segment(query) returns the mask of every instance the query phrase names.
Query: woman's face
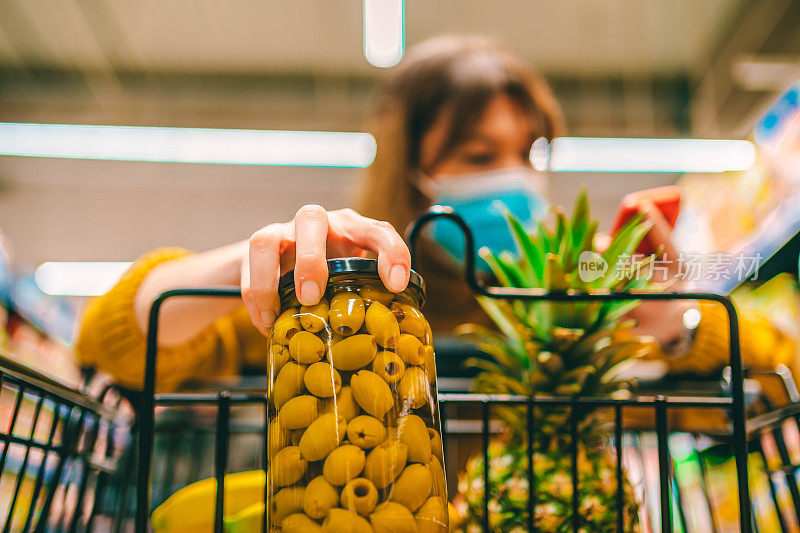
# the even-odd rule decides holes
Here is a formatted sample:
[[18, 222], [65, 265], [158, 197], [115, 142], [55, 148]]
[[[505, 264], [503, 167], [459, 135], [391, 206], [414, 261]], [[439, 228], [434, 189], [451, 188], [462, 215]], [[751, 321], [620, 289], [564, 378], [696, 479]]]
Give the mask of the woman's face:
[[463, 174], [500, 168], [530, 166], [530, 151], [535, 138], [531, 121], [518, 104], [507, 95], [498, 95], [490, 101], [471, 135], [455, 148], [444, 158], [433, 164], [445, 140], [447, 129], [452, 112], [442, 112], [433, 125], [423, 136], [420, 151], [421, 168], [425, 174], [434, 179], [438, 176]]

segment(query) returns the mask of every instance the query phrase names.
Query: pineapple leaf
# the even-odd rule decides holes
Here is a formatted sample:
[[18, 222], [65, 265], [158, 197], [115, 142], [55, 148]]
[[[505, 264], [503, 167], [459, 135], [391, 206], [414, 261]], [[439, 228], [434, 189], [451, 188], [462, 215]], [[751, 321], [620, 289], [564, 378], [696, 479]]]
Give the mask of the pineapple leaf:
[[612, 242], [602, 255], [608, 266], [608, 271], [606, 275], [598, 279], [596, 286], [603, 288], [611, 288], [616, 282], [620, 267], [619, 262], [629, 260], [631, 255], [652, 226], [649, 222], [643, 222], [643, 218], [640, 214], [628, 221], [617, 234]]
[[463, 365], [467, 368], [476, 368], [495, 375], [504, 375], [505, 371], [501, 366], [488, 360], [475, 357], [464, 360]]
[[471, 324], [466, 324], [456, 328], [456, 334], [459, 338], [472, 343], [495, 359], [499, 364], [513, 372], [518, 372], [522, 371], [523, 366], [527, 367], [530, 359], [528, 352], [524, 347], [505, 342], [497, 333], [482, 326]]
[[484, 247], [479, 250], [479, 255], [489, 266], [493, 274], [503, 286], [511, 286], [512, 282], [508, 272], [505, 269], [498, 259], [497, 255], [488, 248]]
[[530, 285], [523, 270], [515, 264], [515, 257], [510, 251], [502, 251], [495, 257], [507, 274], [512, 287], [525, 287]]
[[541, 281], [541, 274], [537, 274], [537, 266], [541, 264], [542, 260], [542, 254], [541, 249], [537, 249], [533, 240], [520, 221], [503, 205], [501, 210], [505, 218], [515, 243], [520, 257], [521, 269], [528, 284], [534, 286], [538, 285]]
[[503, 310], [499, 302], [487, 297], [478, 297], [478, 303], [506, 337], [516, 345], [519, 346], [523, 345], [521, 335], [517, 328], [513, 322], [513, 317]]

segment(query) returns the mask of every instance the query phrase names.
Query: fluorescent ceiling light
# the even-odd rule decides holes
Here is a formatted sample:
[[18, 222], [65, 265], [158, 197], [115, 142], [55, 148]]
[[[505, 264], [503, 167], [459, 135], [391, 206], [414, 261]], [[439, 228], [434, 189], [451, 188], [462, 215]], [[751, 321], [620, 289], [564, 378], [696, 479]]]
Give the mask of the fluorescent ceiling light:
[[[565, 137], [556, 139], [552, 142], [549, 168], [554, 172], [666, 172], [673, 173], [696, 172], [717, 172], [746, 170], [754, 164], [756, 155], [753, 143], [743, 140], [663, 139], [627, 138], [579, 138]], [[532, 158], [540, 156], [540, 152], [532, 152]]]
[[46, 294], [62, 296], [95, 296], [103, 294], [113, 287], [120, 277], [129, 267], [131, 263], [127, 262], [45, 262], [36, 269], [34, 276], [37, 286]]
[[135, 161], [289, 166], [365, 168], [370, 165], [375, 156], [376, 146], [374, 138], [368, 133], [190, 128], [48, 124], [14, 123], [0, 123], [0, 155]]
[[363, 8], [364, 26], [364, 54], [369, 63], [377, 67], [387, 68], [393, 66], [399, 62], [404, 52], [404, 0], [364, 0]]
[[[15, 123], [0, 123], [0, 155], [134, 161], [324, 167], [366, 168], [372, 163], [376, 152], [376, 141], [369, 133], [151, 127]], [[755, 147], [751, 142], [739, 140], [585, 138], [566, 137], [555, 139], [549, 147], [542, 139], [536, 142], [531, 152], [532, 161], [537, 169], [549, 168], [557, 172], [718, 172], [749, 169], [755, 161]]]

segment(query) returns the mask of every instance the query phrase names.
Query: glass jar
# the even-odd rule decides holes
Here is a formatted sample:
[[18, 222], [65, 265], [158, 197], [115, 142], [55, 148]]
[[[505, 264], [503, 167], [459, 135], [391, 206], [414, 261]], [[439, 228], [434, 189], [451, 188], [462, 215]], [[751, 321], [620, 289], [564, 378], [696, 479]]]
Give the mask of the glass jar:
[[447, 500], [431, 328], [419, 309], [425, 301], [424, 281], [412, 270], [407, 290], [397, 295], [387, 290], [379, 279], [376, 260], [359, 258], [329, 259], [329, 280], [323, 299], [316, 306], [299, 306], [291, 271], [280, 279], [281, 312], [272, 329], [269, 344], [268, 512], [271, 531], [372, 532], [446, 532], [448, 528]]

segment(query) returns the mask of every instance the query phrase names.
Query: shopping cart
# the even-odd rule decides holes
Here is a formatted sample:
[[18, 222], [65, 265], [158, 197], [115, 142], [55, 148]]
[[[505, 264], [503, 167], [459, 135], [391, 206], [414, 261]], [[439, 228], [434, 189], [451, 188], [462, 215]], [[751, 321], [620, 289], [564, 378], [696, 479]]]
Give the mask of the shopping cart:
[[129, 447], [132, 412], [122, 407], [122, 398], [110, 387], [104, 388], [93, 398], [83, 392], [51, 378], [11, 359], [1, 358], [0, 363], [0, 521], [2, 532], [108, 530], [113, 518], [107, 511], [109, 502], [115, 500], [115, 484], [110, 482], [119, 468], [119, 460], [124, 450]]
[[[536, 424], [534, 413], [537, 407], [555, 407], [576, 410], [589, 407], [609, 409], [614, 413], [612, 441], [615, 449], [617, 484], [617, 524], [621, 525], [623, 507], [622, 490], [623, 452], [624, 412], [634, 409], [648, 409], [654, 412], [658, 462], [658, 520], [660, 531], [671, 532], [676, 518], [673, 514], [674, 481], [668, 441], [670, 434], [670, 411], [698, 408], [718, 410], [726, 414], [730, 426], [716, 437], [730, 444], [734, 459], [738, 501], [738, 530], [745, 532], [752, 531], [752, 523], [748, 479], [748, 433], [745, 425], [744, 384], [739, 346], [737, 314], [731, 300], [725, 296], [707, 293], [631, 293], [552, 291], [537, 289], [520, 289], [486, 286], [476, 276], [472, 234], [464, 221], [448, 208], [437, 208], [419, 218], [410, 230], [409, 241], [413, 251], [425, 225], [438, 218], [445, 218], [457, 224], [464, 233], [466, 253], [464, 265], [467, 285], [478, 295], [499, 299], [542, 300], [562, 302], [625, 300], [704, 300], [720, 303], [728, 313], [730, 338], [730, 394], [717, 396], [641, 395], [626, 399], [586, 397], [530, 397], [443, 393], [439, 395], [443, 418], [443, 427], [447, 428], [447, 413], [460, 407], [479, 406], [480, 442], [484, 463], [488, 465], [492, 412], [499, 406], [522, 406], [527, 412], [528, 443], [532, 443]], [[223, 533], [223, 498], [226, 474], [229, 466], [229, 440], [231, 436], [231, 409], [246, 405], [255, 406], [263, 414], [260, 421], [261, 449], [260, 468], [266, 469], [267, 396], [265, 390], [174, 393], [156, 393], [157, 341], [160, 309], [168, 299], [188, 297], [240, 297], [240, 290], [231, 288], [172, 289], [159, 296], [153, 304], [149, 316], [144, 387], [137, 408], [138, 433], [135, 530], [140, 533], [148, 531], [151, 502], [153, 452], [156, 433], [156, 407], [213, 406], [216, 412], [214, 426], [213, 473], [217, 484], [214, 532]], [[568, 451], [571, 461], [573, 531], [578, 532], [584, 525], [581, 518], [576, 417], [571, 417], [572, 445]], [[533, 448], [528, 445], [527, 478], [529, 487], [534, 487]], [[535, 498], [528, 497], [528, 530], [534, 531]], [[490, 516], [489, 499], [484, 497], [483, 530], [489, 531]], [[677, 520], [685, 530], [685, 520], [679, 504]], [[484, 487], [488, 487], [489, 468], [484, 468]], [[261, 525], [266, 532], [267, 524], [265, 519]]]

